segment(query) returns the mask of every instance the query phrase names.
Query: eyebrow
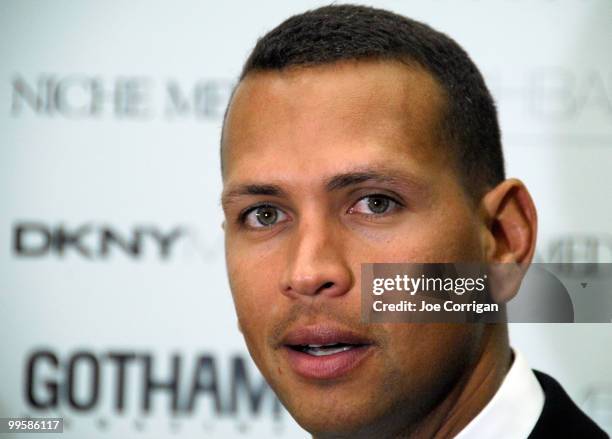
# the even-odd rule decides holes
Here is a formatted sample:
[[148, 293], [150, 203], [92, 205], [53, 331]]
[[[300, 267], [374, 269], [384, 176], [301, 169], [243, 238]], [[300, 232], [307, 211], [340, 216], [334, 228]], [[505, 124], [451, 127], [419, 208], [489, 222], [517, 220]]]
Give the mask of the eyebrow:
[[340, 174], [330, 178], [326, 184], [327, 191], [333, 191], [343, 189], [358, 184], [366, 182], [389, 183], [397, 183], [402, 181], [403, 179], [393, 175], [376, 171], [358, 171], [342, 174]]
[[286, 196], [286, 194], [279, 186], [270, 184], [245, 184], [237, 186], [236, 188], [222, 194], [221, 203], [224, 206], [233, 202], [234, 200], [243, 196], [249, 196], [262, 195], [280, 197]]
[[[396, 184], [414, 192], [424, 192], [426, 189], [426, 185], [414, 176], [401, 172], [386, 170], [358, 170], [356, 171], [344, 173], [333, 176], [326, 181], [325, 187], [328, 192], [337, 191], [348, 187], [367, 182], [384, 183]], [[286, 193], [280, 186], [272, 184], [244, 184], [238, 186], [234, 189], [222, 194], [221, 201], [222, 205], [231, 204], [234, 200], [243, 196], [263, 195], [279, 197], [287, 197]]]

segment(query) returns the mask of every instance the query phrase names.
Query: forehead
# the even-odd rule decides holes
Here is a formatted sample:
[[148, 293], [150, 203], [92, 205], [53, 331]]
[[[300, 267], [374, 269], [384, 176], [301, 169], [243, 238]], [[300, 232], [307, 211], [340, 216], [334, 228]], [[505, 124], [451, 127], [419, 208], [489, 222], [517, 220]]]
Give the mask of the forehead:
[[365, 166], [369, 160], [408, 158], [423, 165], [445, 161], [440, 148], [440, 116], [445, 104], [444, 92], [432, 76], [421, 68], [396, 61], [345, 61], [327, 65], [250, 73], [237, 87], [227, 114], [223, 139], [224, 180], [237, 173], [254, 172], [260, 167], [269, 167], [269, 158], [277, 158], [277, 167], [284, 167], [289, 173], [292, 163], [298, 163], [303, 172], [305, 163], [318, 160], [320, 166], [325, 159], [336, 160], [337, 167], [348, 160], [355, 160], [357, 166]]

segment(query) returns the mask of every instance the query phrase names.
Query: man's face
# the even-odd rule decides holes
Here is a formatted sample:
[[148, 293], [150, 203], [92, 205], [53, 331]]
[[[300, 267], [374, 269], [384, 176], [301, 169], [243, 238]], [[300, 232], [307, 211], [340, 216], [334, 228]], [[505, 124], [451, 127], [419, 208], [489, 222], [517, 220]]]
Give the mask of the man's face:
[[386, 323], [368, 326], [360, 322], [360, 263], [481, 261], [484, 257], [483, 239], [484, 225], [463, 189], [439, 131], [439, 118], [445, 101], [440, 88], [427, 72], [389, 61], [354, 61], [307, 68], [251, 73], [238, 86], [229, 111], [224, 132], [224, 173], [225, 247], [230, 284], [241, 329], [253, 359], [280, 399], [300, 424], [310, 432], [351, 432], [367, 426], [410, 422], [427, 412], [448, 392], [477, 353], [482, 327], [475, 325]]

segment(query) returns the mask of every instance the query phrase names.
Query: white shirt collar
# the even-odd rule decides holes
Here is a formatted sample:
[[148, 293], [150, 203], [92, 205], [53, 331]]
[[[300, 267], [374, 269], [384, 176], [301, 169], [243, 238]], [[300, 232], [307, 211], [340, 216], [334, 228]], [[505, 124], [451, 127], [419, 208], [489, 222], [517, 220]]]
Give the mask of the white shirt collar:
[[493, 397], [481, 411], [455, 438], [460, 439], [485, 438], [508, 439], [527, 438], [535, 426], [543, 410], [545, 396], [540, 384], [520, 351], [514, 349], [514, 360], [500, 387]]

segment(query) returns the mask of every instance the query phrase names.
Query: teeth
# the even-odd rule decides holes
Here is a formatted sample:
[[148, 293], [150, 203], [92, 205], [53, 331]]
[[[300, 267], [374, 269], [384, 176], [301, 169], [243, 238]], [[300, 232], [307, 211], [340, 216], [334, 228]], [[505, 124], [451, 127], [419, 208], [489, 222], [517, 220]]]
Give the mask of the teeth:
[[304, 350], [305, 353], [315, 356], [324, 356], [331, 355], [342, 352], [346, 351], [354, 347], [349, 345], [344, 345], [336, 347], [323, 347], [320, 345], [308, 345]]
[[308, 344], [303, 346], [306, 348], [313, 348], [328, 347], [335, 346], [340, 344], [342, 343], [330, 343], [328, 344]]

